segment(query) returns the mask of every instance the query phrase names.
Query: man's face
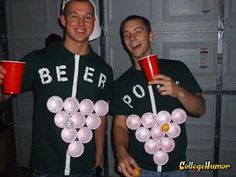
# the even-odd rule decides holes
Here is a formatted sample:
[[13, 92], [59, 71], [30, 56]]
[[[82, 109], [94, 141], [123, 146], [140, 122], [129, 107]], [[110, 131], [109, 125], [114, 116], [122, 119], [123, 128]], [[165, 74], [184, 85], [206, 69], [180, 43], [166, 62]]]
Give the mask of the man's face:
[[95, 18], [94, 19], [93, 5], [88, 2], [83, 2], [71, 1], [68, 5], [67, 9], [65, 14], [60, 17], [61, 22], [62, 24], [66, 29], [65, 34], [66, 36], [66, 40], [71, 40], [75, 42], [81, 42], [79, 43], [88, 42], [89, 37], [93, 31]]
[[127, 21], [123, 28], [123, 39], [126, 47], [129, 51], [134, 59], [136, 60], [143, 57], [151, 54], [151, 46], [150, 42], [152, 39], [152, 32], [148, 32], [142, 20], [138, 19]]

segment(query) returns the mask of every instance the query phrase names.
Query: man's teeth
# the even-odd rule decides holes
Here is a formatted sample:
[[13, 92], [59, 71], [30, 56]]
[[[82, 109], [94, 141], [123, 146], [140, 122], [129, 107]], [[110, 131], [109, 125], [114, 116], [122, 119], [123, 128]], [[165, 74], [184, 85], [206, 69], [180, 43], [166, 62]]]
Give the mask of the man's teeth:
[[131, 45], [132, 50], [133, 49], [136, 49], [142, 45], [140, 44], [135, 44]]
[[140, 44], [132, 44], [131, 47], [136, 47]]
[[77, 29], [76, 32], [85, 32], [85, 30], [83, 29]]

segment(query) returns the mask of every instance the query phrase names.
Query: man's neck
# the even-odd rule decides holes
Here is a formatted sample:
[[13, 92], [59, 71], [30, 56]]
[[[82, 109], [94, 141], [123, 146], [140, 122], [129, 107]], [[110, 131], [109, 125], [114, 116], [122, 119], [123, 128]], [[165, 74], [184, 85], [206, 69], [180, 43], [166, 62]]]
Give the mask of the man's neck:
[[64, 44], [65, 48], [67, 48], [70, 52], [75, 54], [76, 55], [85, 55], [89, 53], [90, 49], [89, 43], [87, 42], [81, 43], [75, 42], [69, 41], [71, 42], [65, 41]]
[[142, 70], [138, 62], [136, 61], [135, 60], [134, 65], [136, 70]]

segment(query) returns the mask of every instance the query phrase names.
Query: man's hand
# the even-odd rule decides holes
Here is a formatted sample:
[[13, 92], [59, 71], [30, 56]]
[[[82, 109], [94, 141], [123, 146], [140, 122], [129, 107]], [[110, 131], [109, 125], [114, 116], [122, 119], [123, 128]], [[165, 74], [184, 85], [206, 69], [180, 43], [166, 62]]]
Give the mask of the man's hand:
[[2, 84], [2, 80], [4, 77], [4, 73], [5, 75], [6, 71], [0, 64], [0, 84]]
[[140, 169], [140, 168], [134, 159], [127, 153], [126, 154], [120, 155], [118, 158], [118, 171], [124, 175], [124, 176], [129, 177], [135, 177], [134, 169]]
[[157, 90], [160, 95], [167, 96], [167, 95], [173, 97], [177, 98], [180, 96], [181, 92], [181, 90], [182, 88], [177, 84], [169, 77], [162, 74], [160, 74], [155, 76], [154, 76], [152, 81], [149, 82], [150, 85], [155, 85], [153, 84], [157, 85]]

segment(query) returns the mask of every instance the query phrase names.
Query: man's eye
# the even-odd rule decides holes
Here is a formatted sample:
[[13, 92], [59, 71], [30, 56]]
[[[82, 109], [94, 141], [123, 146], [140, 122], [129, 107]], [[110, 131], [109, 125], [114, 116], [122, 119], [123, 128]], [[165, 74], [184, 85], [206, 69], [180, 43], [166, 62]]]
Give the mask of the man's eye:
[[134, 31], [137, 33], [142, 33], [142, 30], [136, 30], [138, 31]]
[[129, 38], [129, 34], [126, 34], [122, 37], [126, 38]]
[[74, 19], [77, 18], [77, 15], [71, 15], [70, 17]]
[[89, 21], [93, 20], [93, 17], [91, 16], [85, 16], [85, 20], [89, 20]]

